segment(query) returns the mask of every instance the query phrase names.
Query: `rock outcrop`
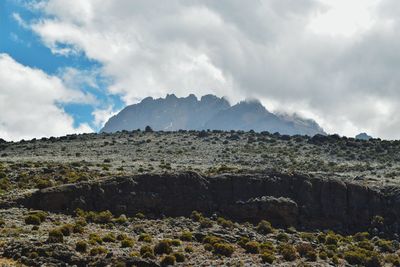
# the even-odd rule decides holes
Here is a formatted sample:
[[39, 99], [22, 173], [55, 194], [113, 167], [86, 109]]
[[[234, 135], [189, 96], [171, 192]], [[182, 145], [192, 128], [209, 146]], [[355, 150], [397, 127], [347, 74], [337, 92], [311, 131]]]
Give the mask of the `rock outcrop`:
[[99, 211], [104, 210], [109, 210], [116, 214], [134, 215], [138, 212], [142, 212], [150, 216], [176, 216], [189, 215], [194, 209], [210, 215], [214, 213], [239, 221], [248, 221], [255, 222], [265, 219], [270, 220], [274, 225], [324, 229], [335, 229], [343, 231], [360, 231], [368, 228], [373, 217], [377, 215], [384, 217], [386, 226], [393, 232], [398, 232], [398, 221], [400, 217], [400, 193], [399, 188], [385, 188], [379, 189], [369, 188], [362, 185], [341, 181], [337, 179], [325, 179], [321, 177], [272, 173], [240, 175], [228, 174], [208, 177], [204, 177], [194, 172], [188, 172], [177, 174], [148, 174], [129, 177], [120, 177], [94, 182], [84, 182], [39, 190], [17, 202], [27, 207], [57, 212], [73, 213], [76, 208]]

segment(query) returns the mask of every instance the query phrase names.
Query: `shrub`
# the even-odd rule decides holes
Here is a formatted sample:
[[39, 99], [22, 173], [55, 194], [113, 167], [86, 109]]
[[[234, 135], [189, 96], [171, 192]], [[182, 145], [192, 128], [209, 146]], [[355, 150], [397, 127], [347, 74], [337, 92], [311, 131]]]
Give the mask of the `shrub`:
[[199, 222], [203, 217], [201, 213], [197, 211], [193, 211], [191, 214], [191, 219], [194, 221]]
[[153, 250], [150, 246], [146, 245], [145, 245], [141, 247], [140, 250], [140, 255], [142, 255], [142, 256], [146, 254], [147, 253], [153, 255], [154, 255], [154, 251]]
[[130, 238], [125, 238], [127, 239], [123, 239], [121, 242], [121, 247], [124, 248], [133, 247], [134, 243], [134, 240]]
[[89, 235], [89, 243], [93, 245], [97, 243], [98, 244], [102, 244], [103, 242], [102, 238], [97, 234], [96, 233], [92, 233], [90, 234]]
[[361, 248], [355, 247], [354, 246], [349, 248], [351, 249], [347, 251], [345, 251], [344, 256], [345, 260], [350, 264], [357, 265], [362, 265], [370, 267], [379, 267], [381, 266], [380, 261], [380, 257], [378, 253], [373, 251], [369, 251]]
[[274, 230], [274, 229], [271, 224], [271, 223], [265, 220], [263, 220], [258, 224], [256, 229], [258, 233], [263, 234], [268, 234], [273, 232]]
[[232, 221], [224, 219], [225, 218], [219, 217], [217, 220], [218, 224], [225, 228], [230, 229], [234, 227], [234, 223]]
[[115, 235], [112, 233], [107, 233], [104, 237], [103, 235], [102, 241], [105, 242], [115, 242], [116, 240]]
[[369, 238], [369, 233], [367, 232], [360, 232], [356, 233], [353, 237], [353, 240], [358, 242], [366, 240]]
[[261, 259], [263, 263], [267, 263], [272, 264], [275, 260], [276, 259], [274, 255], [270, 252], [265, 252], [261, 254]]
[[147, 252], [146, 253], [142, 255], [141, 254], [142, 258], [146, 258], [155, 259], [155, 258], [154, 254]]
[[87, 243], [85, 241], [81, 240], [82, 241], [78, 241], [77, 240], [76, 245], [75, 247], [76, 251], [81, 252], [82, 252], [82, 253], [87, 251], [87, 247], [88, 247]]
[[99, 247], [95, 247], [90, 250], [90, 255], [93, 256], [99, 255], [102, 254], [106, 254], [108, 252], [107, 249], [101, 246], [97, 246]]
[[108, 211], [104, 211], [100, 212], [95, 216], [94, 221], [96, 223], [104, 224], [108, 223], [112, 221], [113, 216], [111, 212], [107, 210]]
[[185, 252], [189, 253], [193, 253], [194, 251], [193, 247], [189, 246], [185, 247]]
[[326, 260], [328, 257], [327, 253], [325, 251], [321, 251], [320, 253], [319, 251], [319, 256], [322, 260]]
[[64, 236], [70, 236], [70, 235], [73, 231], [73, 225], [69, 224], [66, 224], [62, 226], [61, 225], [60, 230]]
[[232, 245], [224, 243], [217, 243], [213, 245], [214, 250], [212, 251], [216, 254], [225, 256], [229, 257], [233, 254], [234, 250], [234, 247]]
[[117, 235], [116, 239], [119, 241], [121, 241], [129, 237], [124, 233], [121, 233]]
[[363, 264], [365, 262], [365, 258], [366, 258], [365, 254], [357, 252], [358, 251], [347, 251], [344, 253], [344, 257], [346, 261], [350, 264], [359, 265]]
[[212, 245], [208, 243], [207, 243], [205, 244], [204, 245], [204, 249], [207, 251], [213, 251], [213, 249], [214, 249]]
[[389, 263], [394, 266], [400, 266], [400, 257], [397, 255], [393, 254], [389, 254], [385, 256], [385, 262], [388, 263]]
[[84, 232], [84, 228], [80, 225], [79, 224], [75, 224], [73, 227], [73, 233], [82, 233]]
[[126, 223], [128, 220], [126, 216], [125, 215], [121, 215], [113, 221], [116, 223], [121, 224], [122, 224]]
[[379, 239], [376, 243], [376, 244], [380, 249], [383, 252], [394, 252], [393, 242], [392, 241]]
[[336, 235], [332, 234], [328, 234], [326, 237], [325, 244], [328, 245], [337, 245], [338, 243], [338, 237]]
[[275, 248], [272, 242], [265, 242], [261, 244], [260, 247], [260, 251], [263, 252], [275, 252]]
[[193, 234], [191, 232], [187, 231], [184, 232], [183, 231], [180, 237], [180, 239], [183, 241], [192, 241], [193, 239]]
[[161, 261], [161, 266], [168, 266], [175, 265], [175, 261], [176, 261], [175, 257], [172, 255], [167, 255], [163, 257]]
[[214, 236], [210, 235], [205, 237], [204, 237], [202, 242], [205, 243], [207, 243], [213, 245], [216, 243], [221, 243], [223, 242], [221, 238]]
[[247, 237], [241, 237], [239, 241], [237, 242], [239, 246], [245, 249], [245, 247], [246, 243], [247, 243], [251, 240]]
[[171, 243], [169, 240], [161, 240], [159, 243], [154, 246], [154, 253], [157, 254], [170, 254], [172, 252]]
[[372, 243], [368, 240], [364, 240], [360, 242], [356, 245], [359, 247], [367, 250], [372, 251], [374, 250], [374, 247]]
[[213, 226], [213, 222], [210, 219], [206, 218], [202, 218], [200, 221], [200, 227], [203, 228], [211, 228]]
[[326, 235], [324, 233], [320, 233], [317, 235], [317, 239], [319, 243], [325, 243], [326, 241]]
[[183, 253], [179, 252], [174, 252], [176, 253], [173, 253], [174, 258], [175, 256], [176, 262], [180, 262], [180, 263], [185, 261], [185, 257]]
[[297, 245], [296, 244], [296, 249], [299, 254], [301, 257], [305, 257], [306, 256], [308, 252], [313, 251], [314, 251], [314, 248], [310, 245], [312, 244], [306, 243], [301, 243]]
[[32, 215], [32, 214], [25, 217], [25, 222], [26, 224], [35, 225], [39, 225], [41, 224], [41, 220], [40, 219], [37, 215]]
[[256, 254], [258, 254], [260, 249], [260, 244], [258, 242], [254, 241], [250, 241], [245, 244], [245, 249], [247, 253]]
[[181, 246], [181, 241], [177, 239], [173, 239], [172, 241], [171, 239], [171, 245], [177, 247], [177, 246]]
[[143, 234], [140, 234], [138, 239], [139, 241], [148, 242], [148, 243], [152, 242], [152, 237], [151, 235], [146, 233], [141, 233]]
[[29, 215], [32, 215], [37, 216], [40, 220], [40, 222], [44, 222], [46, 219], [48, 215], [46, 212], [42, 211], [32, 211], [34, 212], [30, 212]]
[[44, 179], [39, 179], [34, 183], [36, 183], [36, 187], [39, 189], [42, 189], [47, 188], [53, 186], [53, 185], [52, 181]]
[[278, 233], [276, 237], [277, 240], [283, 242], [288, 242], [289, 240], [289, 236], [285, 233], [281, 233], [283, 232], [279, 233]]
[[63, 236], [62, 232], [58, 229], [54, 229], [49, 232], [47, 241], [50, 243], [62, 243], [63, 241]]
[[315, 250], [310, 250], [312, 251], [308, 251], [305, 256], [306, 259], [310, 261], [316, 261], [317, 259], [317, 254]]
[[301, 232], [300, 235], [300, 236], [303, 240], [307, 240], [307, 241], [311, 242], [315, 240], [315, 235], [312, 233], [305, 232]]
[[139, 219], [145, 219], [145, 217], [146, 217], [143, 213], [140, 212], [136, 213], [135, 217]]
[[29, 254], [29, 258], [34, 259], [38, 258], [39, 256], [40, 255], [36, 252], [34, 251]]
[[286, 244], [281, 244], [279, 247], [279, 251], [280, 253], [286, 261], [293, 261], [297, 258], [296, 251], [296, 250], [292, 245], [285, 243]]

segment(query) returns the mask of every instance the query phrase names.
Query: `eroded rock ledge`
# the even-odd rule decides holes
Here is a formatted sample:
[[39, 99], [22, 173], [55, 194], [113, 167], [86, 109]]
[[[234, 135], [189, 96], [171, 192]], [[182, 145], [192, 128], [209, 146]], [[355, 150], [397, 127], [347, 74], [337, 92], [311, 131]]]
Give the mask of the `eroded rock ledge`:
[[321, 177], [269, 173], [242, 175], [226, 174], [217, 176], [205, 177], [193, 172], [187, 172], [176, 174], [147, 174], [129, 177], [120, 177], [94, 182], [85, 182], [44, 189], [37, 191], [31, 195], [18, 200], [18, 204], [31, 208], [46, 210], [56, 212], [73, 213], [76, 208], [96, 211], [109, 210], [116, 214], [134, 215], [139, 212], [152, 216], [176, 216], [189, 215], [194, 209], [207, 214], [217, 213], [222, 216], [239, 221], [248, 221], [255, 222], [265, 219], [269, 220], [275, 225], [323, 229], [327, 228], [345, 231], [359, 231], [369, 228], [372, 217], [379, 215], [385, 218], [385, 225], [390, 231], [395, 233], [399, 232], [399, 226], [397, 222], [400, 216], [400, 197], [399, 188], [389, 188], [375, 189], [335, 179], [325, 179]]

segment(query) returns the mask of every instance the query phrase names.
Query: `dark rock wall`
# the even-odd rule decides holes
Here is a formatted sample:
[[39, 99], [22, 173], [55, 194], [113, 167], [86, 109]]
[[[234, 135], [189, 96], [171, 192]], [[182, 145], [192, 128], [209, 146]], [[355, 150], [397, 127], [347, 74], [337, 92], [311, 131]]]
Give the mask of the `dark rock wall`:
[[177, 174], [151, 175], [142, 175], [131, 177], [120, 177], [91, 183], [85, 182], [40, 190], [18, 201], [23, 205], [27, 207], [52, 211], [71, 213], [77, 208], [96, 211], [109, 210], [117, 214], [135, 215], [139, 211], [151, 216], [174, 216], [189, 215], [194, 209], [207, 214], [217, 213], [222, 216], [239, 221], [247, 221], [256, 222], [262, 219], [268, 219], [275, 225], [325, 229], [325, 228], [355, 231], [367, 229], [373, 216], [378, 215], [383, 216], [390, 229], [397, 232], [398, 227], [397, 222], [400, 215], [400, 196], [398, 188], [373, 189], [357, 184], [347, 183], [333, 179], [295, 175], [272, 174], [232, 175], [228, 174], [210, 177], [204, 177], [192, 172]]

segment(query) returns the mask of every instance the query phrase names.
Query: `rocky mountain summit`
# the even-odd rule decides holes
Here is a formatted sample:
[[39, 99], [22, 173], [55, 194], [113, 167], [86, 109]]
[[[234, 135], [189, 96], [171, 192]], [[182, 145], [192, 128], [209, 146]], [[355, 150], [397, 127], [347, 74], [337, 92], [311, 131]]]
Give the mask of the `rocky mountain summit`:
[[171, 131], [178, 130], [223, 130], [227, 131], [232, 130], [242, 130], [246, 131], [253, 130], [260, 132], [267, 131], [272, 133], [277, 132], [284, 134], [294, 135], [296, 134], [312, 136], [316, 134], [326, 134], [323, 130], [315, 121], [308, 119], [304, 119], [296, 115], [288, 115], [274, 114], [270, 112], [257, 100], [249, 100], [240, 102], [232, 106], [225, 98], [220, 98], [213, 95], [205, 95], [198, 100], [196, 96], [192, 94], [185, 98], [179, 98], [172, 94], [168, 95], [164, 98], [154, 99], [150, 97], [143, 99], [140, 103], [128, 106], [119, 113], [110, 119], [105, 125], [101, 132], [113, 132], [127, 130], [143, 129], [148, 125], [155, 130]]

